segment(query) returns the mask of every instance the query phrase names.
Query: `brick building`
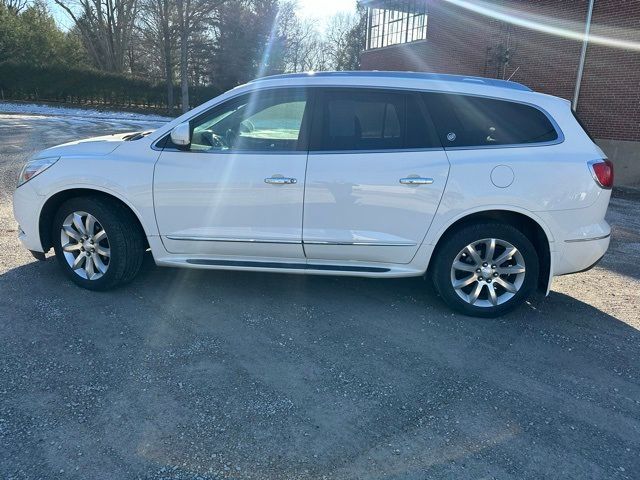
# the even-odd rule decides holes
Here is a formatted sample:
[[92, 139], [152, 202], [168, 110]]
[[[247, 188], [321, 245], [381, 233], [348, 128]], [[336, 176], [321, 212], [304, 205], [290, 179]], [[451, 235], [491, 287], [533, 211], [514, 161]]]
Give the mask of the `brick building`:
[[616, 164], [618, 185], [640, 186], [640, 0], [491, 0], [371, 0], [366, 2], [368, 9], [366, 48], [362, 60], [362, 68], [368, 70], [403, 70], [461, 74], [510, 79], [524, 84], [538, 91], [562, 97], [575, 102], [578, 114], [601, 146]]

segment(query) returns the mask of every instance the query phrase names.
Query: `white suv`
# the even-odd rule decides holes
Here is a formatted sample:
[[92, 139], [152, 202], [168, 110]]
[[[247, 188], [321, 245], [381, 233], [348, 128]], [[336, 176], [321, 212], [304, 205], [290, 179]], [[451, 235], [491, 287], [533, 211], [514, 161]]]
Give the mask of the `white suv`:
[[22, 243], [40, 259], [52, 246], [62, 268], [77, 285], [103, 291], [133, 279], [140, 268], [145, 250], [150, 249], [158, 266], [381, 277], [430, 276], [444, 302], [462, 313], [486, 317], [503, 314], [524, 301], [536, 287], [548, 293], [552, 277], [587, 269], [602, 257], [609, 246], [610, 228], [604, 219], [613, 179], [613, 167], [578, 122], [566, 100], [533, 92], [521, 84], [493, 79], [396, 72], [351, 72], [284, 75], [257, 80], [229, 91], [155, 131], [100, 137], [45, 149], [25, 165], [13, 200]]

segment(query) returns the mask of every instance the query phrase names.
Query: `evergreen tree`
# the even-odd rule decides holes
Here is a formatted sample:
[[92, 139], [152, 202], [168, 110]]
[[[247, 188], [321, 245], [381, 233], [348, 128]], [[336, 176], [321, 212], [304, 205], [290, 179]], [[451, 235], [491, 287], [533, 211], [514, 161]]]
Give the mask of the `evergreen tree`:
[[279, 1], [275, 0], [240, 0], [226, 3], [221, 7], [210, 68], [212, 84], [223, 91], [257, 77], [282, 72], [284, 68], [284, 40], [279, 29], [278, 14]]
[[86, 55], [82, 46], [77, 37], [72, 33], [66, 33], [60, 30], [43, 2], [39, 1], [17, 12], [0, 1], [0, 61], [22, 62], [38, 66], [55, 64], [60, 65], [79, 65], [86, 62]]

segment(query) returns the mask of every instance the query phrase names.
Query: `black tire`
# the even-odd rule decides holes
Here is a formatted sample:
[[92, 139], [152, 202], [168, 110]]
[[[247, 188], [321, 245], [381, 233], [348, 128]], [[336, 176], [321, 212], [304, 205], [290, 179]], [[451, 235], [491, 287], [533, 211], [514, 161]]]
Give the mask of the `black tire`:
[[[510, 225], [499, 223], [488, 222], [468, 225], [452, 232], [444, 238], [434, 254], [434, 259], [431, 270], [432, 279], [437, 292], [446, 304], [456, 311], [466, 315], [487, 318], [497, 317], [512, 311], [526, 301], [536, 288], [539, 274], [539, 259], [535, 248], [531, 241], [518, 229]], [[459, 296], [452, 283], [452, 268], [454, 261], [459, 259], [458, 254], [469, 245], [482, 240], [491, 238], [505, 241], [517, 248], [524, 260], [526, 268], [521, 286], [515, 295], [499, 305], [481, 306], [473, 305]], [[488, 291], [483, 288], [483, 293], [487, 298], [488, 303]]]
[[[141, 267], [144, 258], [145, 248], [144, 235], [134, 214], [125, 206], [117, 202], [97, 196], [88, 196], [72, 198], [64, 202], [55, 214], [52, 226], [52, 238], [57, 261], [64, 272], [74, 283], [86, 289], [98, 291], [105, 291], [127, 283], [134, 279]], [[61, 230], [66, 217], [75, 212], [85, 212], [94, 216], [107, 234], [110, 253], [107, 270], [100, 278], [93, 280], [86, 279], [77, 274], [67, 261], [62, 250]]]

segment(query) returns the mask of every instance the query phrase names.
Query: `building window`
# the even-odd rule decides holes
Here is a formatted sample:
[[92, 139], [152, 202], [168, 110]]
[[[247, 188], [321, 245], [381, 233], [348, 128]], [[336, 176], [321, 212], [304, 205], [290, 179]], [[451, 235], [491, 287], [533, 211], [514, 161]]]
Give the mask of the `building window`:
[[381, 48], [387, 46], [413, 42], [426, 39], [428, 14], [426, 0], [381, 0], [368, 2], [368, 21], [366, 50]]

